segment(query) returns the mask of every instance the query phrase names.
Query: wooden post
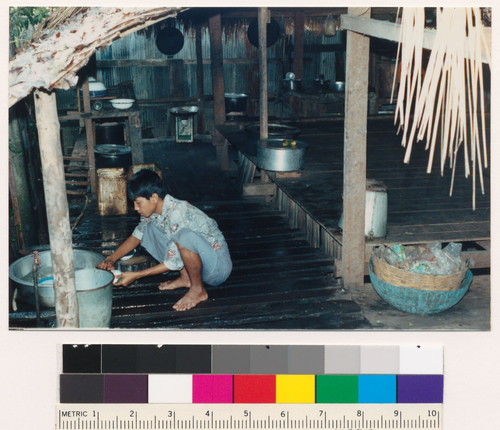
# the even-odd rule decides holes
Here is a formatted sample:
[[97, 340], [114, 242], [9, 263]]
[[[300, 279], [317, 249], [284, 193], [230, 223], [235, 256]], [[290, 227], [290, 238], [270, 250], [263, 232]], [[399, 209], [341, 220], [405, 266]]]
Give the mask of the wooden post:
[[128, 127], [130, 143], [132, 160], [132, 164], [144, 164], [144, 157], [142, 141], [142, 130], [141, 126], [140, 115], [138, 111], [133, 111], [128, 117], [128, 121], [129, 127]]
[[[95, 133], [94, 126], [93, 122], [91, 118], [87, 118], [84, 120], [85, 126], [88, 158], [89, 172], [90, 182], [92, 195], [95, 197], [97, 190], [97, 174], [95, 164], [95, 156], [94, 152], [95, 138]], [[89, 113], [91, 112], [91, 104], [90, 99], [88, 78], [86, 78], [82, 86], [83, 98], [84, 112]]]
[[259, 60], [259, 68], [260, 84], [259, 88], [260, 98], [259, 104], [260, 118], [260, 139], [268, 139], [268, 105], [267, 88], [268, 84], [267, 71], [267, 24], [269, 20], [268, 12], [268, 8], [258, 8], [258, 22], [259, 44], [258, 56]]
[[223, 73], [223, 58], [222, 39], [221, 16], [218, 14], [209, 18], [210, 49], [211, 59], [212, 83], [212, 87], [214, 103], [214, 124], [215, 128], [214, 143], [216, 147], [217, 159], [219, 164], [223, 170], [228, 169], [228, 151], [224, 144], [225, 139], [217, 129], [217, 126], [224, 124], [225, 120], [224, 74]]
[[76, 288], [72, 242], [64, 173], [63, 158], [60, 139], [60, 126], [57, 114], [56, 98], [54, 93], [48, 94], [37, 90], [34, 95], [36, 120], [41, 160], [51, 253], [54, 279], [55, 307], [58, 327], [79, 327], [78, 305], [76, 293]]
[[197, 66], [196, 70], [197, 84], [197, 96], [199, 100], [199, 111], [197, 115], [197, 130], [199, 134], [203, 134], [205, 130], [204, 129], [204, 83], [203, 85], [204, 77], [203, 65], [202, 44], [202, 39], [201, 24], [197, 23], [195, 29], [195, 42], [196, 56]]
[[[366, 177], [366, 151], [369, 49], [369, 38], [348, 30], [347, 38], [345, 120], [344, 129], [344, 172], [343, 195], [343, 222], [342, 265], [343, 279], [345, 287], [359, 287], [363, 285], [364, 269], [365, 241], [364, 233], [365, 215]], [[348, 8], [348, 14], [366, 17], [370, 17], [370, 8]]]
[[8, 149], [9, 157], [9, 188], [12, 207], [16, 224], [16, 233], [18, 241], [18, 247], [23, 248], [35, 243], [35, 223], [33, 211], [33, 203], [30, 198], [29, 183], [26, 167], [27, 163], [19, 121], [19, 114], [16, 105], [9, 110], [9, 145]]
[[295, 22], [294, 45], [294, 53], [293, 68], [296, 79], [303, 79], [303, 66], [304, 44], [304, 22], [305, 24], [304, 12], [301, 10], [295, 13]]

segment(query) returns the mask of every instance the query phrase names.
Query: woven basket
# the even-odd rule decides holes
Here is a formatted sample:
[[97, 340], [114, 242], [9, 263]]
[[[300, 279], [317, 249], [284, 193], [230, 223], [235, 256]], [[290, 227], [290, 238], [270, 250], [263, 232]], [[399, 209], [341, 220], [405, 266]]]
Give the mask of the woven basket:
[[380, 279], [392, 285], [417, 289], [421, 290], [440, 291], [449, 291], [458, 289], [466, 274], [468, 269], [465, 264], [461, 271], [453, 274], [447, 275], [420, 274], [401, 269], [391, 265], [382, 260], [374, 252], [373, 259], [374, 274]]

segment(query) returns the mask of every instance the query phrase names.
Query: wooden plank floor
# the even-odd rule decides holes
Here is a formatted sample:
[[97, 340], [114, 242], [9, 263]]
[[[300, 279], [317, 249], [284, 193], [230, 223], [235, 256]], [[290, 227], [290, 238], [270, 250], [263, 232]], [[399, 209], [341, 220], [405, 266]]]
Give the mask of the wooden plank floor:
[[[182, 291], [159, 292], [157, 286], [165, 277], [144, 278], [127, 288], [114, 288], [112, 328], [209, 329], [361, 329], [487, 330], [489, 326], [489, 277], [483, 277], [481, 282], [474, 282], [469, 293], [455, 308], [437, 315], [421, 317], [401, 312], [389, 306], [378, 297], [369, 284], [362, 291], [346, 291], [336, 277], [332, 257], [310, 246], [304, 233], [291, 226], [285, 216], [263, 200], [241, 197], [237, 189], [235, 171], [223, 172], [217, 166], [214, 146], [206, 143], [182, 144], [159, 142], [145, 145], [145, 162], [156, 162], [162, 169], [167, 192], [174, 196], [190, 201], [215, 219], [228, 240], [234, 264], [233, 274], [222, 286], [208, 289], [210, 300], [187, 312], [180, 313], [172, 310], [171, 306], [182, 296]], [[89, 207], [75, 230], [73, 239], [76, 246], [108, 254], [131, 233], [138, 220], [135, 213], [117, 217], [98, 217], [95, 201]], [[34, 327], [34, 311], [28, 308], [19, 313], [10, 313], [10, 327]], [[331, 189], [323, 189], [321, 204], [315, 204], [331, 217], [332, 209], [326, 210], [332, 202]], [[317, 203], [313, 192], [297, 180], [286, 180], [304, 190], [304, 201]], [[54, 318], [53, 311], [45, 310], [43, 314], [47, 325]], [[80, 207], [76, 204], [71, 213], [72, 221], [79, 215]], [[236, 153], [230, 153], [230, 160], [236, 160]]]

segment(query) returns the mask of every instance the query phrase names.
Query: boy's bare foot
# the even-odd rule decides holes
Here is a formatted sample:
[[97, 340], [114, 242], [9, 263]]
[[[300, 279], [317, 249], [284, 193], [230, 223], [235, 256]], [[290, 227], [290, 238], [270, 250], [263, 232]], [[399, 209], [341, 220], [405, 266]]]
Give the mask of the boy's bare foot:
[[167, 281], [160, 284], [158, 288], [163, 291], [166, 290], [172, 290], [180, 288], [187, 287], [189, 288], [191, 285], [189, 279], [187, 281], [181, 277], [180, 277], [171, 281]]
[[185, 287], [190, 288], [191, 286], [191, 280], [185, 268], [183, 268], [180, 272], [180, 273], [179, 277], [171, 281], [167, 281], [160, 284], [158, 288], [163, 291], [164, 290], [172, 290]]
[[180, 311], [185, 311], [195, 307], [199, 303], [208, 299], [208, 295], [205, 289], [203, 287], [199, 288], [193, 289], [192, 287], [174, 306], [173, 304], [173, 309]]

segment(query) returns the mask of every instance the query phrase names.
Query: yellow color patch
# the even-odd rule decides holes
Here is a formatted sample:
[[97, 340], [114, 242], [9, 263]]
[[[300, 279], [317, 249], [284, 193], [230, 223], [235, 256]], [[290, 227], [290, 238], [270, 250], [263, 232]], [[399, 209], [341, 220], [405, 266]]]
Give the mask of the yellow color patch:
[[276, 403], [315, 403], [315, 375], [276, 375]]

